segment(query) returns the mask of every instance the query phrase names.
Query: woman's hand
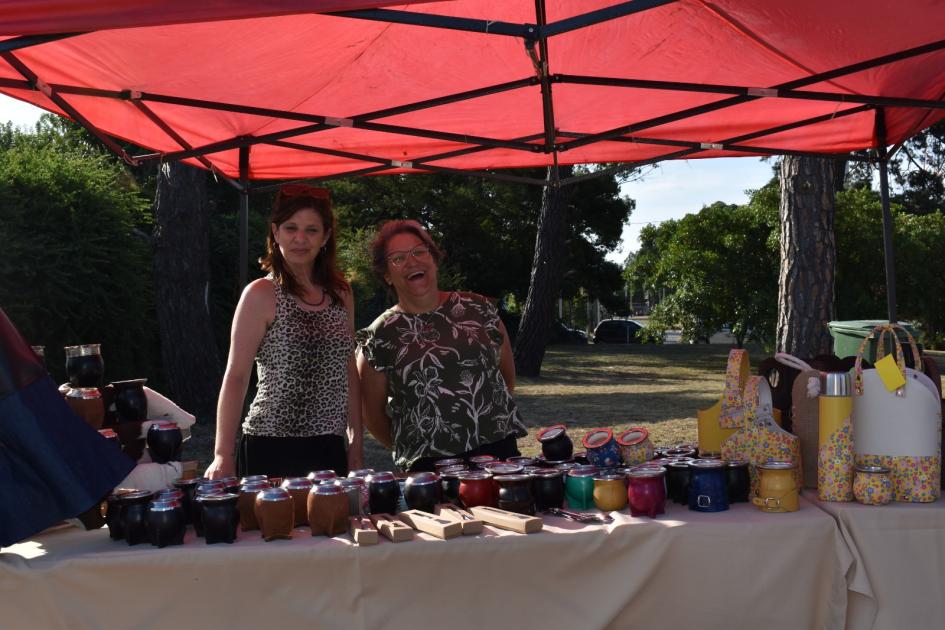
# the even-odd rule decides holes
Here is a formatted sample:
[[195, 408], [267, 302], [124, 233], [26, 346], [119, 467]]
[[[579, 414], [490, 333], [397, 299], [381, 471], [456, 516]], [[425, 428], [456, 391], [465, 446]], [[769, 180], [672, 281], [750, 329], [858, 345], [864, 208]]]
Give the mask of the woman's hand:
[[235, 464], [233, 456], [227, 456], [217, 454], [210, 466], [209, 465], [203, 476], [209, 479], [219, 479], [234, 476], [235, 472]]
[[348, 471], [358, 470], [363, 468], [363, 440], [359, 438], [350, 443], [347, 453]]

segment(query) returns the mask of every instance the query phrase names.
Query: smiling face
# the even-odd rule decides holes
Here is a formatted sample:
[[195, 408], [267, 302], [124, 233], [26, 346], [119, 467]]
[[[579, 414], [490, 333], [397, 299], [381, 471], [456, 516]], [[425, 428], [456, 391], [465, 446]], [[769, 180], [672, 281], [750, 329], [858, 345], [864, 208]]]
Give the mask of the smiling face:
[[330, 236], [330, 231], [326, 231], [322, 218], [313, 208], [304, 208], [297, 211], [281, 224], [272, 223], [271, 227], [274, 239], [284, 260], [292, 267], [310, 268], [316, 259], [321, 248], [328, 240]]
[[426, 244], [417, 235], [407, 232], [394, 235], [388, 242], [386, 247], [387, 265], [384, 280], [393, 285], [399, 300], [417, 301], [439, 294], [437, 274], [437, 265]]

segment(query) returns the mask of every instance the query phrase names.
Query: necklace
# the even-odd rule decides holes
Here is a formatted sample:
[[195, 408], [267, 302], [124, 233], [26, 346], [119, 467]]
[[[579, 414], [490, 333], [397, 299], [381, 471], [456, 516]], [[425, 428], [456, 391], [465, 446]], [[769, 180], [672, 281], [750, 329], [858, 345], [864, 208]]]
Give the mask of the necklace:
[[317, 302], [313, 303], [306, 300], [302, 296], [297, 296], [299, 300], [303, 302], [303, 303], [312, 307], [317, 307], [322, 305], [325, 301], [327, 295], [324, 289], [322, 289], [321, 294], [321, 299]]

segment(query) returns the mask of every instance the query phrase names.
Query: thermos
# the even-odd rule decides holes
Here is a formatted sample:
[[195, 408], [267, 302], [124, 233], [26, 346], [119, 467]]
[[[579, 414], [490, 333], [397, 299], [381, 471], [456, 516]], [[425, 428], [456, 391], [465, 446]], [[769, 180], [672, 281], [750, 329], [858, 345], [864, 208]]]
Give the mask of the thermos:
[[844, 372], [826, 373], [824, 390], [819, 398], [818, 492], [818, 499], [825, 501], [852, 501], [854, 469], [852, 423], [852, 391], [849, 373]]

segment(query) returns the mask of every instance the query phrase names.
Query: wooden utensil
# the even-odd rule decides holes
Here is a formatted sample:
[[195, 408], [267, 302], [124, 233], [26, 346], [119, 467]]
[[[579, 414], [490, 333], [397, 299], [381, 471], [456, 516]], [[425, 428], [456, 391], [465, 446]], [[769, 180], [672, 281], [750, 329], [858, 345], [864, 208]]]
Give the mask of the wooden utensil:
[[447, 519], [461, 524], [463, 535], [477, 535], [483, 532], [484, 525], [483, 521], [476, 518], [464, 510], [452, 504], [437, 504], [436, 509], [437, 515]]
[[402, 542], [411, 540], [413, 537], [413, 529], [402, 522], [396, 519], [390, 514], [380, 514], [371, 514], [370, 519], [381, 534], [393, 542]]
[[369, 519], [362, 517], [349, 517], [349, 532], [354, 542], [360, 546], [375, 545], [379, 542], [378, 532]]
[[421, 510], [407, 510], [398, 514], [398, 517], [414, 529], [427, 533], [444, 540], [462, 535], [462, 524]]
[[489, 506], [477, 506], [470, 508], [472, 514], [486, 523], [493, 526], [521, 533], [532, 533], [541, 531], [543, 525], [543, 521], [540, 517], [528, 516]]

